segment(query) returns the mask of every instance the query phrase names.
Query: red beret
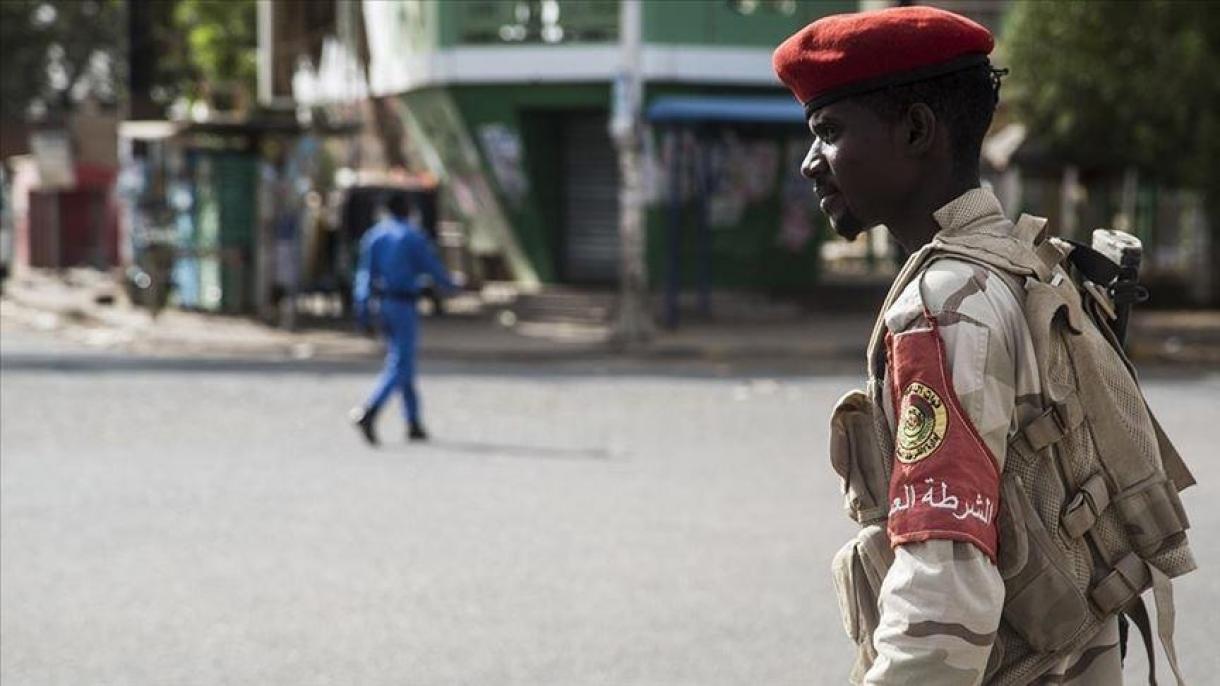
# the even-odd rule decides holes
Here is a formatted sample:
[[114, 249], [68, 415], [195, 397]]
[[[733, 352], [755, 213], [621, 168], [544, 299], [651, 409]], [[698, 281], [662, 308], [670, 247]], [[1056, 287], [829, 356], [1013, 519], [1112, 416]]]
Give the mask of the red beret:
[[986, 62], [994, 44], [993, 36], [986, 28], [962, 16], [932, 7], [910, 6], [867, 12], [827, 16], [810, 24], [783, 42], [773, 53], [773, 68], [781, 80], [805, 106], [807, 114], [836, 100], [886, 87], [927, 79]]

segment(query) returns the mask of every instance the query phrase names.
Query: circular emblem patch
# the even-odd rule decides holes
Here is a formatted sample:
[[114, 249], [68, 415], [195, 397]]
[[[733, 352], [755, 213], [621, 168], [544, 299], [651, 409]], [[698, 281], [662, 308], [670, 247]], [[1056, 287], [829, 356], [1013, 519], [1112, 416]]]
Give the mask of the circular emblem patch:
[[943, 443], [947, 426], [947, 410], [940, 396], [931, 388], [919, 382], [912, 382], [903, 393], [898, 419], [898, 427], [896, 441], [896, 457], [900, 462], [908, 464], [919, 462], [934, 453]]

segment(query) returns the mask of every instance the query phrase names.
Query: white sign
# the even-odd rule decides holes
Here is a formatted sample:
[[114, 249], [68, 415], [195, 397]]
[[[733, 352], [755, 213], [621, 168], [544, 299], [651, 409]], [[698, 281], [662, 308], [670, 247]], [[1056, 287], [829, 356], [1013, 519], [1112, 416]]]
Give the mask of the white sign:
[[43, 189], [72, 188], [76, 185], [70, 136], [63, 130], [46, 130], [33, 132], [30, 139], [32, 152], [36, 160], [40, 178], [39, 187]]

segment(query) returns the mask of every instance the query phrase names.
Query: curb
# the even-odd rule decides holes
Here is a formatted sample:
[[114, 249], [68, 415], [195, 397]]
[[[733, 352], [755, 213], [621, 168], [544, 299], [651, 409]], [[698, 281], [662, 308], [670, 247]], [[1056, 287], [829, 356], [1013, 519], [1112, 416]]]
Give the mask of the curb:
[[[590, 361], [650, 364], [714, 364], [785, 367], [836, 364], [864, 368], [866, 332], [861, 334], [860, 317], [835, 317], [822, 323], [813, 320], [795, 321], [743, 336], [741, 325], [724, 324], [699, 331], [686, 330], [675, 334], [660, 333], [642, 348], [623, 351], [600, 335], [583, 341], [563, 337], [560, 326], [553, 334], [527, 335], [484, 313], [451, 314], [444, 320], [430, 320], [424, 324], [418, 352], [424, 361], [480, 363], [568, 363]], [[287, 332], [247, 318], [167, 310], [169, 325], [117, 300], [112, 306], [93, 302], [100, 290], [67, 285], [42, 291], [10, 281], [0, 299], [6, 317], [43, 330], [59, 329], [91, 345], [157, 357], [188, 356], [226, 359], [249, 358], [281, 361], [372, 362], [381, 360], [383, 345], [361, 334], [328, 327]], [[1165, 366], [1220, 366], [1220, 312], [1139, 312], [1132, 328], [1131, 356], [1138, 364]]]

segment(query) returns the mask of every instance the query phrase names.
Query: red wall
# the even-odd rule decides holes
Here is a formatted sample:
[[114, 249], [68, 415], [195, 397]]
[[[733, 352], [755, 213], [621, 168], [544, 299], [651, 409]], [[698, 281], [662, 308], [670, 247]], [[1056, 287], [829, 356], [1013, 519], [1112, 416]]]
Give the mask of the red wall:
[[76, 167], [77, 187], [69, 190], [32, 190], [30, 194], [28, 228], [18, 239], [27, 241], [16, 253], [28, 257], [28, 266], [54, 268], [96, 265], [104, 267], [116, 266], [119, 261], [118, 238], [118, 215], [112, 192], [115, 169], [83, 164]]

